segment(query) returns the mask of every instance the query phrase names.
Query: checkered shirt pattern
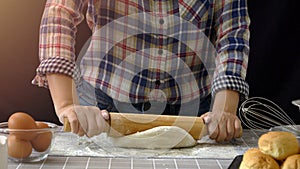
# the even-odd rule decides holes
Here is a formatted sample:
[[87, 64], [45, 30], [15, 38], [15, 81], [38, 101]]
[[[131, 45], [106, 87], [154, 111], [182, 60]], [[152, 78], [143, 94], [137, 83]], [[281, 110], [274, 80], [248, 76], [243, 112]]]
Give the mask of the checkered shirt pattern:
[[[161, 89], [167, 96], [169, 103], [186, 102], [199, 96], [204, 97], [210, 93], [214, 94], [220, 90], [227, 89], [238, 91], [243, 97], [247, 97], [249, 93], [249, 87], [245, 81], [249, 50], [249, 26], [250, 22], [247, 12], [246, 0], [146, 0], [60, 0], [47, 0], [40, 28], [40, 58], [41, 62], [37, 69], [37, 74], [32, 83], [44, 87], [48, 87], [46, 73], [61, 73], [73, 77], [77, 84], [83, 79], [118, 100], [126, 102], [128, 97], [134, 103], [148, 101], [148, 96], [152, 89]], [[201, 51], [203, 43], [198, 40], [203, 37], [189, 36], [187, 40], [181, 37], [184, 32], [179, 29], [183, 27], [186, 31], [191, 24], [195, 27], [212, 42], [216, 50], [216, 55], [211, 56], [216, 63], [212, 82], [203, 62], [197, 55], [197, 51]], [[88, 5], [86, 19], [93, 34], [90, 46], [77, 67], [75, 57], [75, 44], [76, 26], [83, 21], [83, 8], [86, 3]], [[184, 79], [190, 72], [187, 72], [182, 63], [186, 64], [196, 81], [196, 87], [192, 80]], [[115, 23], [103, 37], [101, 30], [110, 23]], [[135, 14], [139, 14], [137, 18], [144, 17], [144, 21], [134, 18]], [[135, 29], [131, 30], [132, 25], [139, 24]], [[128, 36], [134, 31], [141, 32]], [[186, 22], [178, 22], [178, 17]], [[138, 29], [148, 29], [146, 33]], [[149, 29], [155, 29], [153, 33], [149, 33]], [[120, 20], [123, 16], [124, 20]], [[144, 14], [151, 13], [151, 15]]]

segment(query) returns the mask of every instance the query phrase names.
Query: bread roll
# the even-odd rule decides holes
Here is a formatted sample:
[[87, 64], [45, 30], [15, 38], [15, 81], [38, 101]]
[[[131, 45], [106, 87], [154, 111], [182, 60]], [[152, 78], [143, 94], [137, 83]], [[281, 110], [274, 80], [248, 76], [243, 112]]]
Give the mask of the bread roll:
[[239, 169], [279, 169], [279, 165], [272, 157], [261, 152], [259, 149], [255, 148], [250, 148], [252, 149], [248, 149], [244, 154], [243, 159], [240, 165]]
[[284, 162], [282, 166], [282, 169], [300, 169], [300, 154], [294, 154], [296, 155], [292, 155], [288, 157], [287, 158]]
[[289, 132], [277, 131], [273, 131], [262, 135], [259, 139], [258, 142], [258, 146], [261, 152], [262, 152], [269, 155], [275, 159], [278, 160], [283, 160], [289, 156], [295, 154], [297, 154], [299, 150], [299, 144], [297, 139], [295, 135]]

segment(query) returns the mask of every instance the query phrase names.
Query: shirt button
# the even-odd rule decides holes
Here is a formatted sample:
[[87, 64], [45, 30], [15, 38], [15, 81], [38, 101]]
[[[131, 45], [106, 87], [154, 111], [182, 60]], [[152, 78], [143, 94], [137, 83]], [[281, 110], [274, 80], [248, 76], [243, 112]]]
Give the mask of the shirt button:
[[164, 24], [164, 19], [160, 19], [159, 22], [161, 25]]
[[158, 52], [159, 55], [162, 55], [163, 54], [163, 50], [161, 49], [159, 49]]
[[156, 80], [155, 83], [155, 84], [157, 87], [161, 84], [160, 80]]

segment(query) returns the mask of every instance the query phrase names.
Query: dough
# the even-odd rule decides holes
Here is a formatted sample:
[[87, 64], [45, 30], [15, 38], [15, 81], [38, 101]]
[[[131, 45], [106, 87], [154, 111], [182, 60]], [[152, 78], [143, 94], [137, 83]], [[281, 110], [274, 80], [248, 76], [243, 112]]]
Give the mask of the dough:
[[190, 147], [196, 145], [196, 140], [187, 132], [183, 129], [179, 127], [175, 126], [160, 126], [145, 131], [121, 137], [111, 137], [109, 138], [110, 140], [114, 146], [130, 148], [137, 148], [158, 149], [181, 148], [186, 147]]

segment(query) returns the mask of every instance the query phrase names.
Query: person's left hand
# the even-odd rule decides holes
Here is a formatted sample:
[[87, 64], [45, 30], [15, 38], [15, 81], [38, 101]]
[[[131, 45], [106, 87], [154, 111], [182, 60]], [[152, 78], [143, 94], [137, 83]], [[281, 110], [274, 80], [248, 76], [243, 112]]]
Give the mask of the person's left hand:
[[241, 123], [239, 119], [235, 114], [224, 112], [208, 112], [202, 116], [207, 126], [208, 133], [211, 139], [213, 139], [217, 141], [217, 142], [228, 141], [232, 140], [233, 138], [237, 138], [241, 137], [242, 131], [241, 133], [242, 129]]

